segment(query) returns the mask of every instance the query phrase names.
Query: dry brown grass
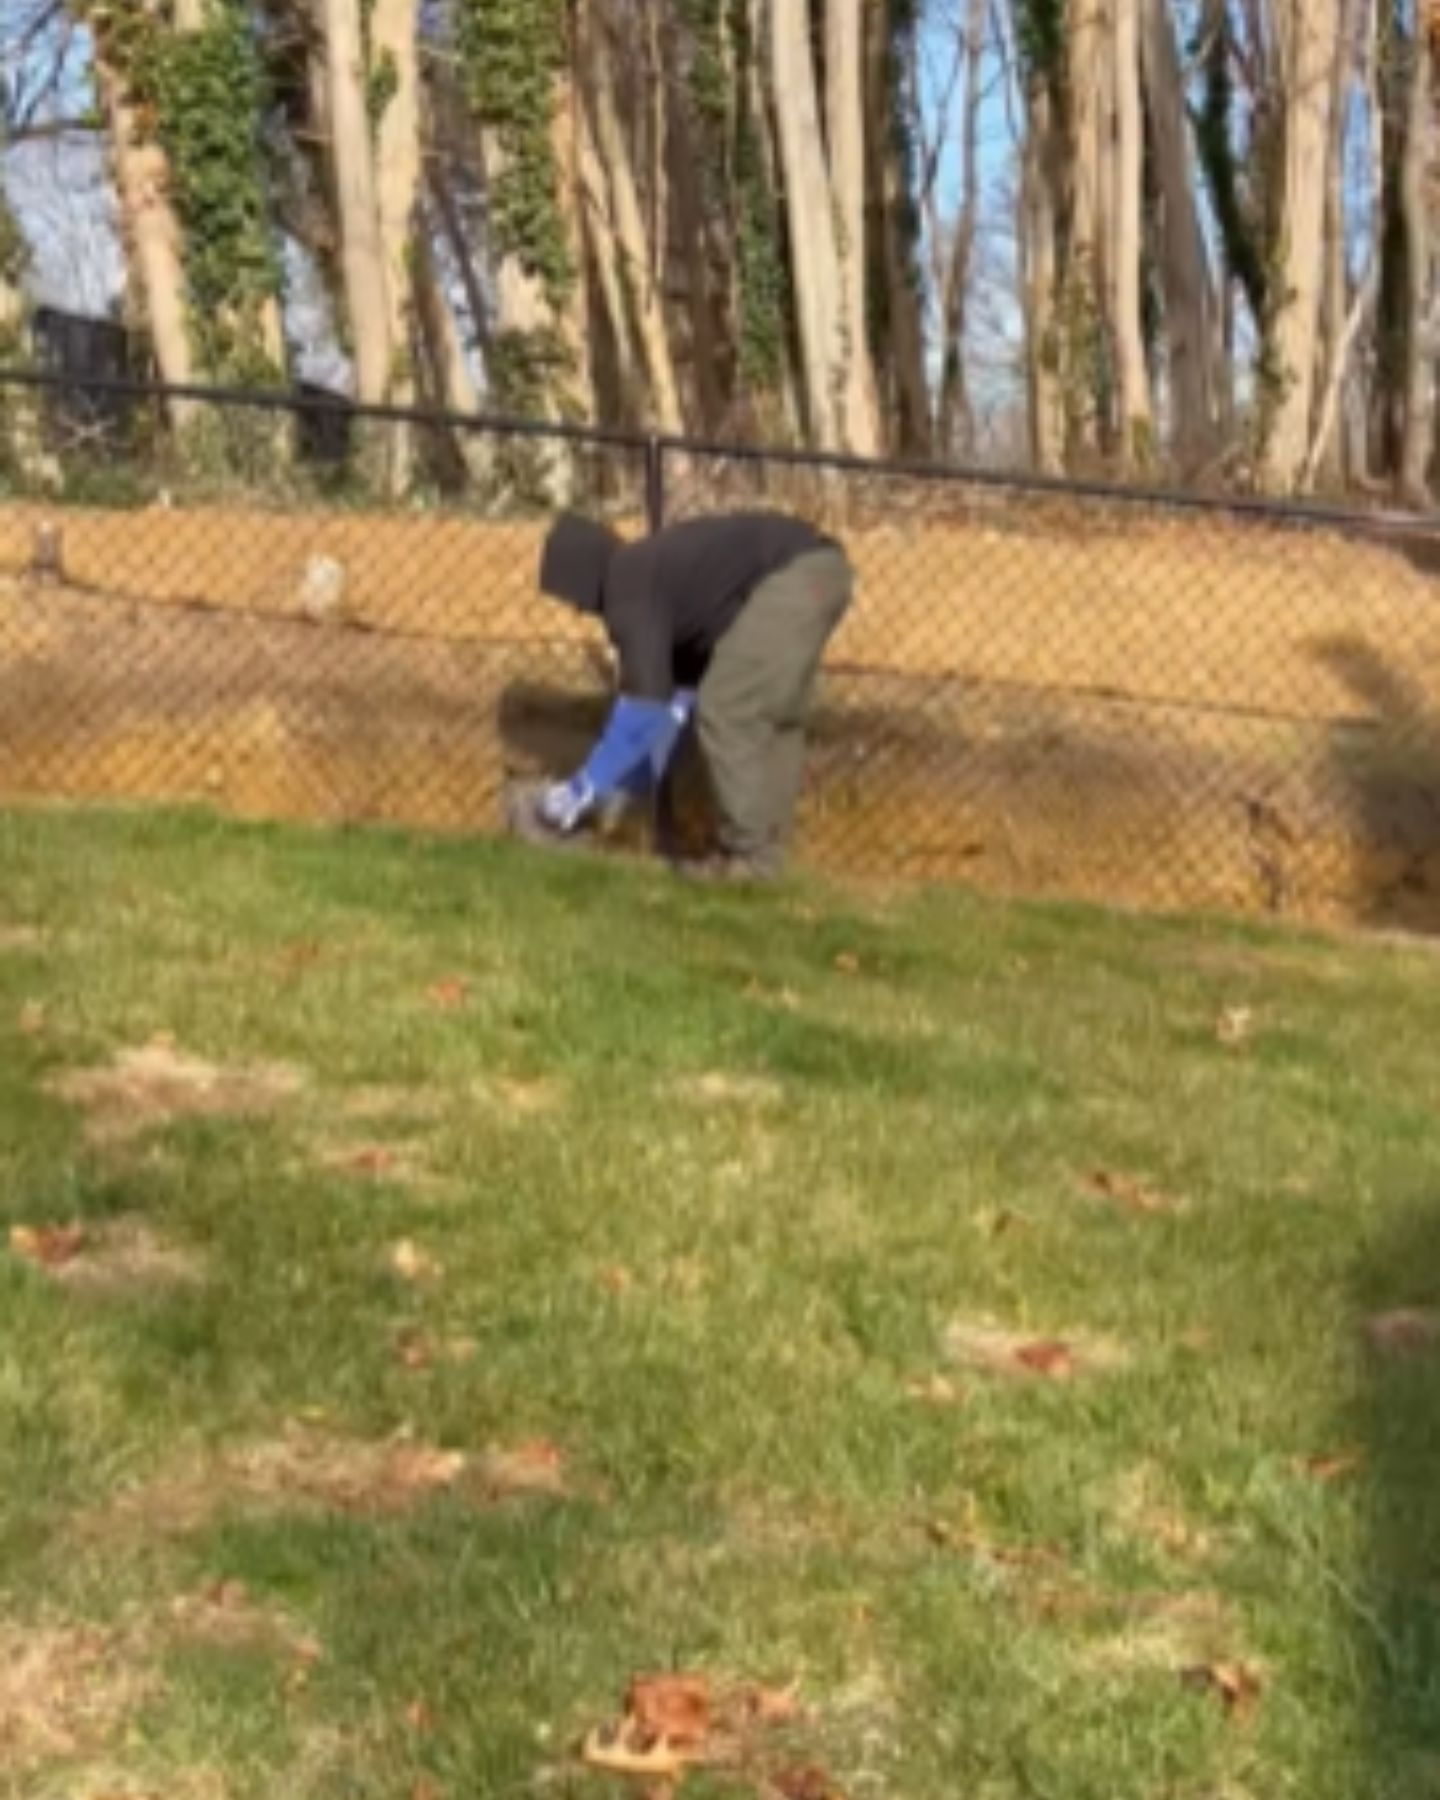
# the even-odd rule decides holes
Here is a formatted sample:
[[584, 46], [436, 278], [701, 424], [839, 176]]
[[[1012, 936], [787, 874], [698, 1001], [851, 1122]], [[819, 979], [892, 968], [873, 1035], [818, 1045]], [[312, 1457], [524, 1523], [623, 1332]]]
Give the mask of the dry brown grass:
[[298, 1092], [304, 1081], [299, 1071], [280, 1064], [228, 1068], [180, 1051], [163, 1037], [141, 1047], [120, 1050], [108, 1066], [64, 1071], [51, 1079], [48, 1091], [87, 1112], [87, 1135], [94, 1143], [120, 1143], [183, 1118], [245, 1117], [270, 1112]]

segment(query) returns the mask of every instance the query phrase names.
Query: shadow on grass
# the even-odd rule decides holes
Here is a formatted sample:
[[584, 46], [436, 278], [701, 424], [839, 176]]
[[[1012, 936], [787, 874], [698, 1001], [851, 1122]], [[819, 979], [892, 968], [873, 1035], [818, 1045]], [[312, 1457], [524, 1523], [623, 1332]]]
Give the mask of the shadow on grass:
[[1368, 1565], [1356, 1608], [1357, 1658], [1367, 1677], [1369, 1741], [1364, 1799], [1440, 1796], [1440, 1202], [1439, 1195], [1380, 1240], [1357, 1271], [1356, 1296], [1370, 1339], [1359, 1398], [1357, 1447], [1363, 1452], [1364, 1526]]

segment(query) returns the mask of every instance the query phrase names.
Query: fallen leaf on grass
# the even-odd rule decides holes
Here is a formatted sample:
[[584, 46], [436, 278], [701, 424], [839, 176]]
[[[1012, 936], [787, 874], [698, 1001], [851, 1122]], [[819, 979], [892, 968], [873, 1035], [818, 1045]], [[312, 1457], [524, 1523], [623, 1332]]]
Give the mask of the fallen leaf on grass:
[[1363, 1452], [1352, 1450], [1328, 1455], [1318, 1455], [1303, 1459], [1299, 1465], [1301, 1472], [1317, 1482], [1327, 1484], [1344, 1479], [1357, 1472], [1363, 1463]]
[[443, 1266], [433, 1255], [419, 1247], [412, 1239], [401, 1239], [392, 1246], [388, 1254], [388, 1263], [393, 1273], [408, 1284], [436, 1280], [443, 1272]]
[[61, 1268], [79, 1255], [86, 1242], [86, 1228], [78, 1223], [35, 1227], [20, 1225], [10, 1228], [9, 1243], [12, 1253], [24, 1260], [50, 1270]]
[[378, 1143], [367, 1143], [326, 1152], [321, 1159], [324, 1166], [337, 1171], [372, 1177], [385, 1176], [396, 1168], [400, 1157], [394, 1147]]
[[841, 1792], [826, 1771], [818, 1765], [804, 1765], [779, 1771], [771, 1779], [769, 1785], [781, 1800], [844, 1800]]
[[1254, 1019], [1252, 1009], [1247, 1006], [1231, 1006], [1223, 1009], [1217, 1020], [1215, 1030], [1217, 1041], [1226, 1047], [1237, 1048], [1248, 1042], [1252, 1035]]
[[1430, 1310], [1408, 1308], [1395, 1310], [1374, 1316], [1367, 1321], [1363, 1330], [1372, 1348], [1386, 1355], [1400, 1357], [1413, 1357], [1427, 1352], [1440, 1343], [1440, 1314]]
[[948, 1326], [942, 1344], [949, 1361], [989, 1374], [1063, 1381], [1084, 1373], [1112, 1370], [1124, 1365], [1124, 1352], [1108, 1341], [1083, 1334], [1068, 1334], [1064, 1337], [1032, 1336], [993, 1325], [960, 1321]]
[[[706, 1674], [667, 1673], [636, 1676], [627, 1688], [622, 1719], [593, 1729], [582, 1742], [582, 1757], [588, 1766], [650, 1782], [649, 1794], [671, 1792], [693, 1768], [741, 1767], [758, 1780], [760, 1739], [801, 1719], [797, 1684], [779, 1688], [753, 1683], [716, 1689]], [[763, 1791], [776, 1791], [771, 1783]]]
[[467, 983], [460, 977], [448, 977], [432, 983], [426, 991], [426, 997], [432, 1007], [442, 1011], [453, 1011], [461, 1009], [466, 1005], [468, 997]]
[[1086, 1178], [1086, 1185], [1091, 1192], [1137, 1214], [1148, 1215], [1172, 1214], [1181, 1210], [1181, 1203], [1172, 1196], [1152, 1187], [1137, 1177], [1116, 1171], [1096, 1170]]
[[660, 1674], [635, 1677], [631, 1682], [625, 1698], [625, 1714], [644, 1734], [668, 1740], [674, 1749], [693, 1751], [704, 1745], [709, 1733], [711, 1720], [710, 1683], [704, 1675]]
[[1192, 1666], [1182, 1671], [1181, 1678], [1186, 1686], [1198, 1692], [1211, 1694], [1219, 1700], [1227, 1714], [1238, 1719], [1251, 1711], [1262, 1693], [1262, 1684], [1256, 1672], [1242, 1663], [1215, 1663]]

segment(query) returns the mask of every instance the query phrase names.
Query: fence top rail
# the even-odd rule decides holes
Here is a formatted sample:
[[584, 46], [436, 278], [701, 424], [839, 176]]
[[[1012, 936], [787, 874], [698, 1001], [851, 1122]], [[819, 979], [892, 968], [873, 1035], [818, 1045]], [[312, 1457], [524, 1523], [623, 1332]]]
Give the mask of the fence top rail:
[[1440, 512], [1372, 511], [1326, 503], [1210, 493], [916, 459], [864, 457], [850, 453], [653, 433], [572, 422], [353, 401], [347, 397], [292, 390], [197, 384], [166, 384], [125, 377], [102, 377], [0, 367], [0, 387], [76, 391], [161, 404], [174, 399], [208, 406], [301, 414], [340, 415], [352, 420], [411, 425], [470, 434], [558, 441], [589, 447], [629, 451], [644, 457], [686, 456], [735, 463], [904, 480], [1153, 511], [1163, 510], [1383, 538], [1440, 537]]

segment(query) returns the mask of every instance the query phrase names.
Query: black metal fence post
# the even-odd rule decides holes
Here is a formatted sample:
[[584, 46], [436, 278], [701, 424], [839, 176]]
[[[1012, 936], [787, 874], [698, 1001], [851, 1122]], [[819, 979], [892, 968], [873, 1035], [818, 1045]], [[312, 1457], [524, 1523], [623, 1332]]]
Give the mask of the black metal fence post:
[[658, 436], [652, 434], [646, 438], [644, 446], [644, 474], [646, 519], [648, 532], [657, 533], [664, 525], [665, 501], [664, 462], [666, 445]]

